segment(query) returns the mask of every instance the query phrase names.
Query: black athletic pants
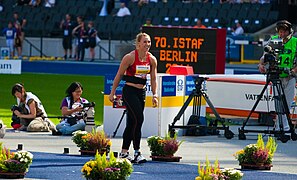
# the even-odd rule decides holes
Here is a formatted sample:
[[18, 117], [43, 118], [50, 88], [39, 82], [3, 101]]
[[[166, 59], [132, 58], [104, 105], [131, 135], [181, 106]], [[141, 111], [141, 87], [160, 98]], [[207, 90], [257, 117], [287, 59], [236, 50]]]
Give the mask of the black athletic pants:
[[140, 150], [141, 130], [144, 119], [144, 115], [143, 110], [144, 112], [145, 101], [146, 89], [140, 89], [126, 85], [123, 88], [123, 94], [122, 94], [125, 105], [127, 110], [127, 114], [126, 127], [123, 134], [123, 142], [122, 149], [129, 149], [131, 142], [132, 140], [133, 142], [133, 146], [134, 150]]

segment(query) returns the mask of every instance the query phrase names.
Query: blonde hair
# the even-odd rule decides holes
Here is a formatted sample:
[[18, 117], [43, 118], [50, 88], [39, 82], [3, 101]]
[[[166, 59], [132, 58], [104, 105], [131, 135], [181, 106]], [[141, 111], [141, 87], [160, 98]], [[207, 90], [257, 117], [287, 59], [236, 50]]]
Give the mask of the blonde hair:
[[143, 37], [147, 36], [147, 37], [151, 38], [150, 37], [147, 33], [140, 33], [136, 35], [135, 43], [136, 49], [138, 45], [142, 38]]

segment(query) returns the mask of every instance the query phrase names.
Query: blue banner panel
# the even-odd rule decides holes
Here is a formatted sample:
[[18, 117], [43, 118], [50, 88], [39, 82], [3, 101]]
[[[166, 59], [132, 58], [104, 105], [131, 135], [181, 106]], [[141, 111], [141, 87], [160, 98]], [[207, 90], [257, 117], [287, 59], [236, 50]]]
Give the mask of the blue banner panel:
[[[112, 88], [113, 82], [115, 75], [114, 75], [109, 74], [105, 75], [105, 81], [104, 90], [104, 94], [106, 95], [110, 94]], [[116, 94], [115, 92], [116, 95], [121, 95], [122, 93], [123, 86], [125, 85], [125, 81], [121, 80], [119, 85], [116, 90]]]
[[186, 80], [185, 87], [186, 85], [185, 94], [186, 96], [190, 95], [192, 92], [194, 88], [195, 90], [195, 84], [193, 78], [195, 76], [186, 76]]
[[162, 97], [167, 96], [176, 96], [176, 76], [163, 76], [162, 79]]

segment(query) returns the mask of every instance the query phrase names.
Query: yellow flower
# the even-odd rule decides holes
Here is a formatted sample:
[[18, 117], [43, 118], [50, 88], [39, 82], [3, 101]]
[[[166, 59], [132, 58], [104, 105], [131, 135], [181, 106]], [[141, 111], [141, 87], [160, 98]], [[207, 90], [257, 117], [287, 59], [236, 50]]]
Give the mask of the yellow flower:
[[96, 161], [91, 161], [90, 164], [91, 167], [95, 167], [96, 165]]
[[111, 144], [113, 143], [109, 140], [107, 144], [109, 146], [113, 145]]
[[202, 180], [202, 178], [198, 176], [194, 179], [197, 180]]
[[91, 175], [90, 174], [92, 170], [92, 167], [94, 167], [96, 162], [92, 161], [87, 161], [89, 162], [85, 163], [81, 170], [82, 173], [87, 173], [87, 175]]
[[232, 155], [235, 157], [236, 157], [241, 154], [244, 154], [244, 150], [242, 149], [238, 151], [234, 154]]

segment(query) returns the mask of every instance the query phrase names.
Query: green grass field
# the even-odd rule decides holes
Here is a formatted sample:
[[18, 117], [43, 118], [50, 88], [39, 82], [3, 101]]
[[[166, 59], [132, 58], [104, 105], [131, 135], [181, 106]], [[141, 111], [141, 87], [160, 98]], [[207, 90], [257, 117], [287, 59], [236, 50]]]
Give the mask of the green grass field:
[[[96, 102], [95, 111], [95, 120], [96, 124], [102, 124], [103, 120], [103, 98], [104, 94], [101, 93], [104, 91], [104, 77], [100, 76], [67, 75], [43, 74], [24, 73], [20, 75], [8, 75], [0, 74], [0, 117], [9, 128], [10, 126], [12, 113], [10, 109], [12, 105], [16, 104], [16, 99], [12, 96], [11, 91], [12, 86], [16, 83], [23, 83], [27, 92], [32, 92], [39, 97], [43, 104], [48, 115], [49, 116], [61, 116], [60, 106], [62, 99], [66, 96], [65, 92], [68, 87], [72, 82], [76, 81], [80, 82], [83, 86], [84, 90], [82, 96], [91, 102]], [[59, 121], [59, 119], [53, 118], [51, 119], [56, 125]]]

